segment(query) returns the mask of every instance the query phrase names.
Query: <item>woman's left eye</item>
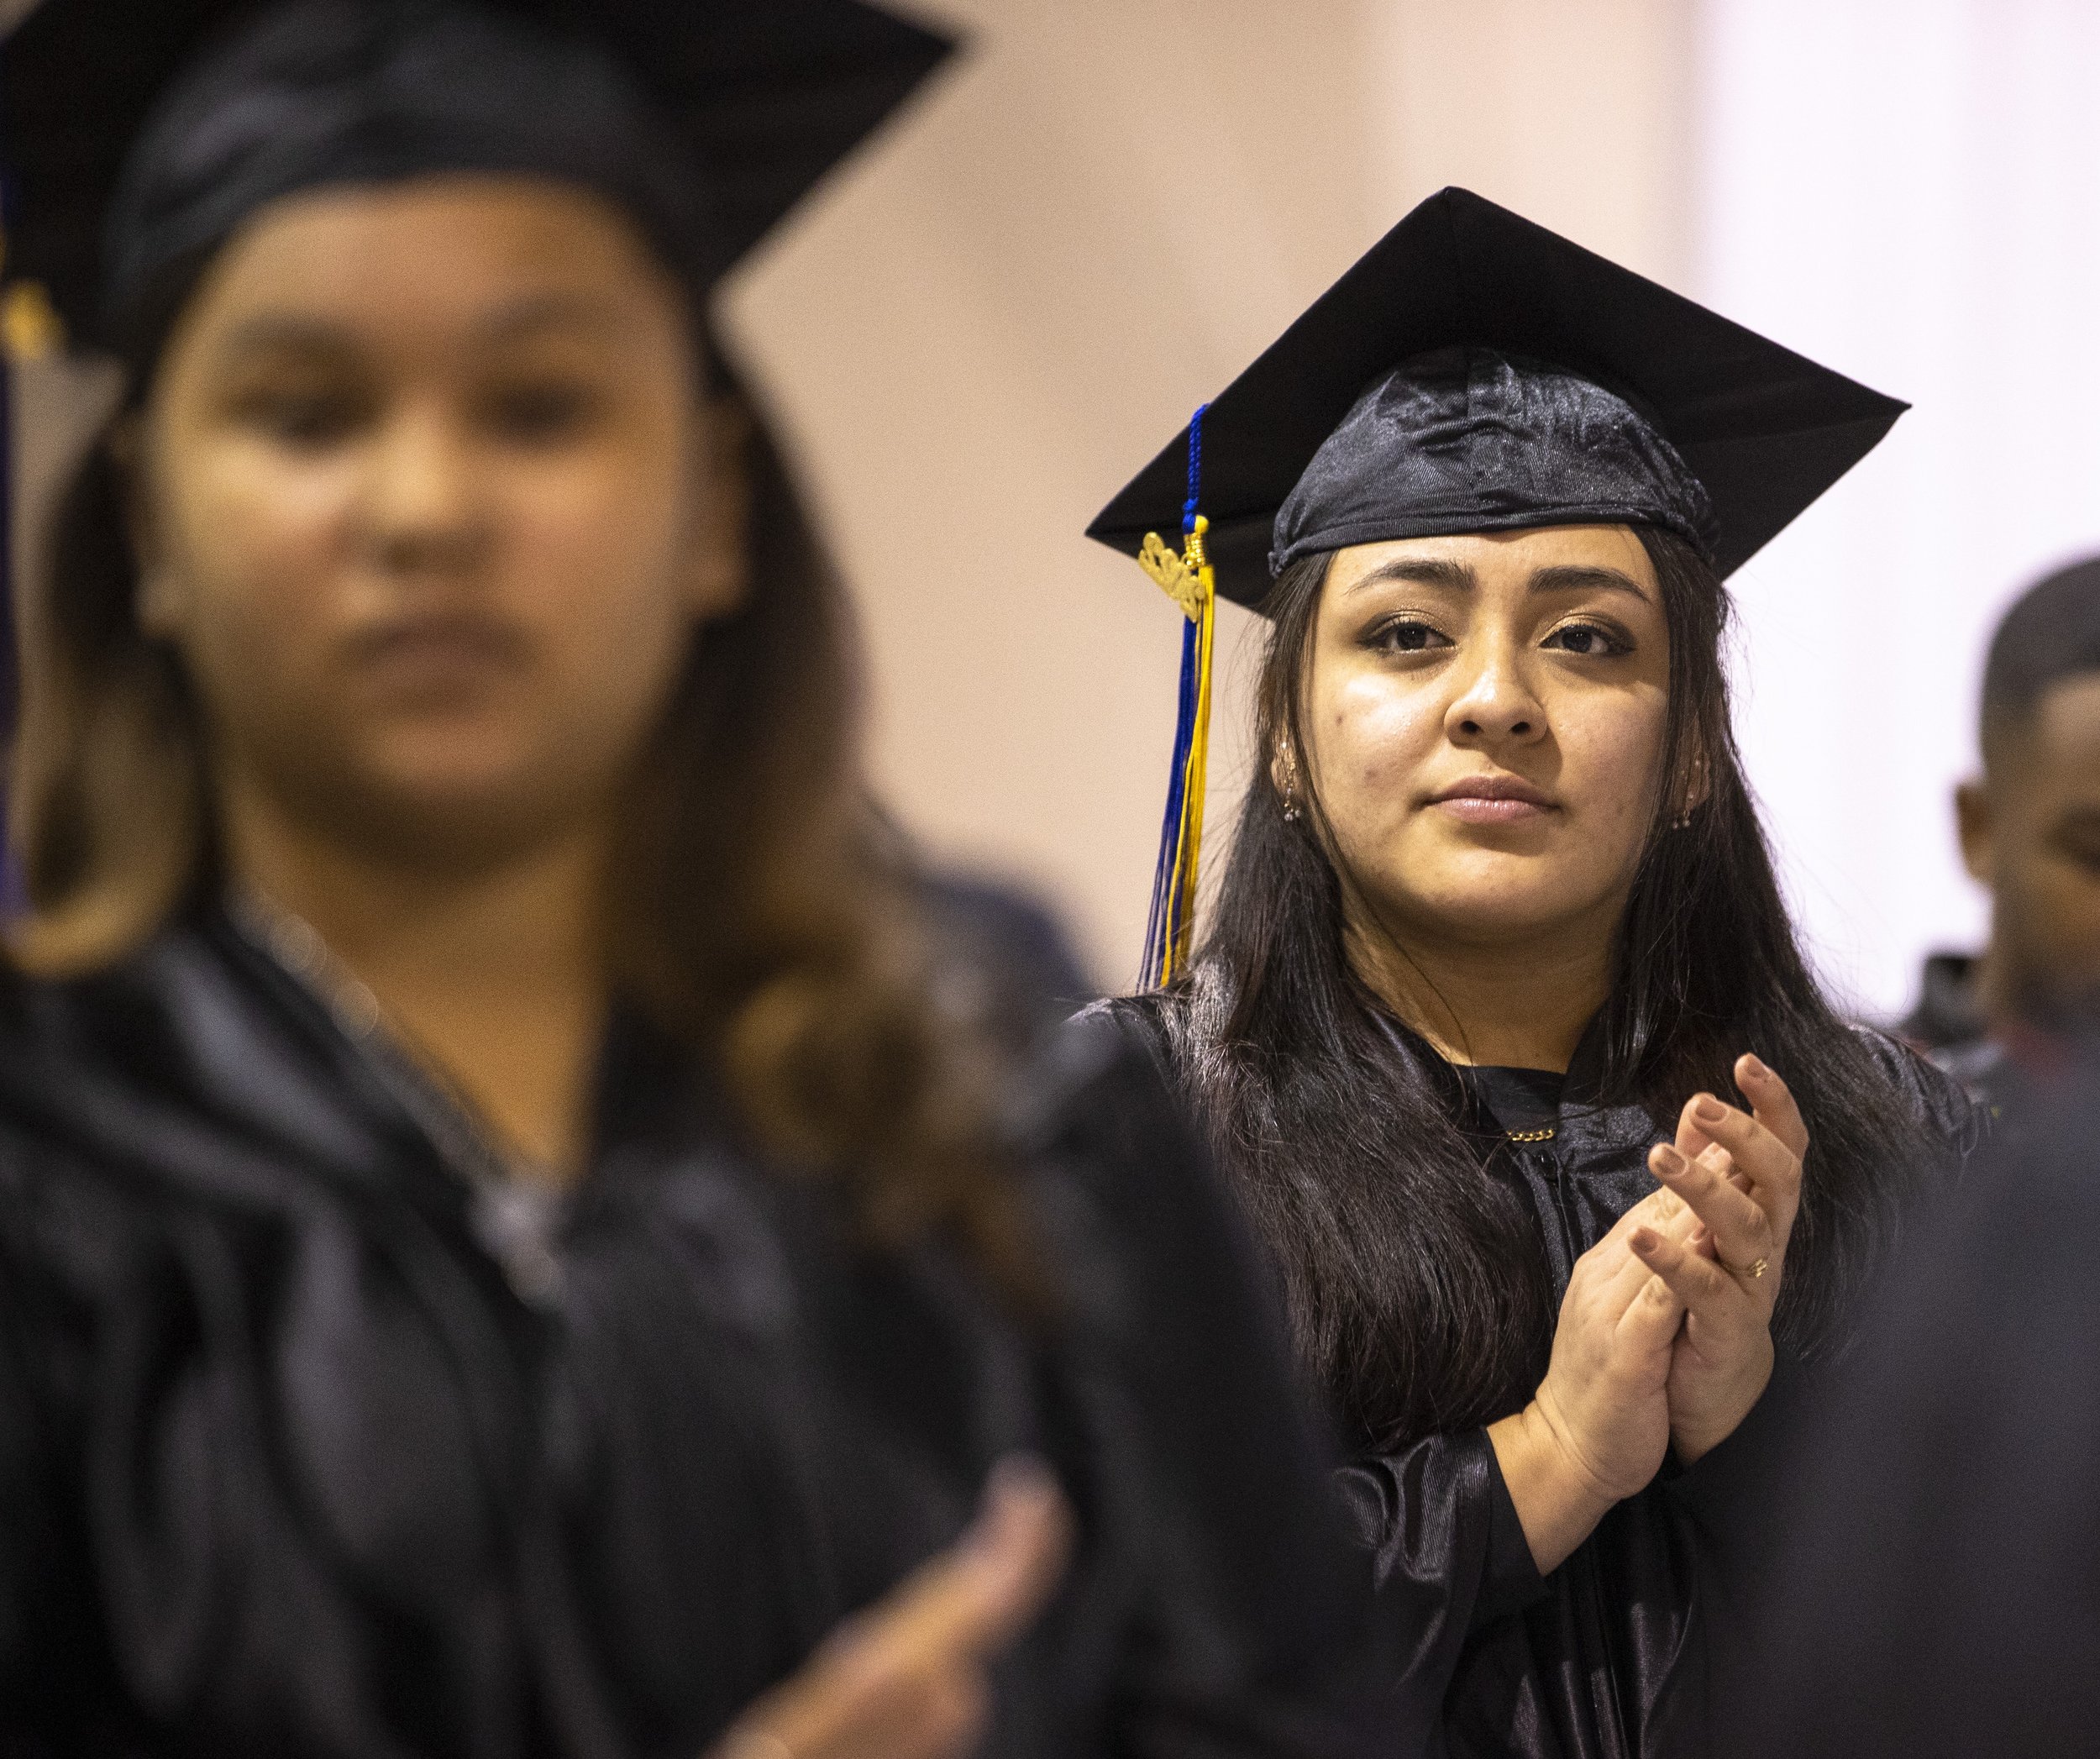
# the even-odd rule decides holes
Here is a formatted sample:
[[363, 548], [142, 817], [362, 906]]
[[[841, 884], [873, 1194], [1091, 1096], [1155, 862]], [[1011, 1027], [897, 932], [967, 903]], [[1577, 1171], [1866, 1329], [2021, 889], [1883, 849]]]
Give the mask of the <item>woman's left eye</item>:
[[529, 444], [558, 442], [586, 427], [597, 410], [598, 398], [590, 388], [575, 383], [524, 383], [497, 389], [486, 398], [484, 414], [490, 427], [508, 440]]
[[1563, 625], [1551, 633], [1542, 645], [1585, 656], [1594, 657], [1624, 654], [1631, 651], [1632, 643], [1615, 632], [1597, 624], [1579, 622]]

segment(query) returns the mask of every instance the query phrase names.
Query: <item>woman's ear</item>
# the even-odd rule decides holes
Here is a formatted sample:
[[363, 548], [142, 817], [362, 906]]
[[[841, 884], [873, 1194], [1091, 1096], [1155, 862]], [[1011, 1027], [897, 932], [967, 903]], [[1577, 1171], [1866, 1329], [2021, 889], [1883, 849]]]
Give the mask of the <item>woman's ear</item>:
[[1283, 805], [1284, 816], [1288, 822], [1296, 822], [1303, 814], [1305, 788], [1294, 742], [1287, 732], [1278, 736], [1271, 753], [1270, 771], [1272, 784]]
[[737, 611], [749, 591], [750, 491], [747, 454], [751, 421], [741, 402], [731, 397], [715, 397], [706, 407], [696, 466], [696, 512], [686, 569], [688, 606], [700, 622], [711, 622]]
[[1965, 781], [1956, 790], [1955, 804], [1958, 837], [1964, 864], [1971, 876], [1987, 889], [1995, 883], [1995, 826], [1991, 795], [1984, 779], [1978, 777]]
[[155, 639], [171, 642], [178, 638], [186, 620], [187, 596], [177, 575], [171, 570], [156, 565], [141, 568], [135, 601], [135, 614], [141, 633]]
[[1683, 766], [1683, 779], [1672, 821], [1680, 826], [1688, 822], [1692, 814], [1709, 798], [1712, 790], [1711, 768], [1706, 752], [1704, 742], [1695, 730], [1689, 757]]
[[150, 496], [143, 416], [129, 412], [114, 418], [103, 440], [121, 486], [127, 529], [139, 575], [134, 612], [142, 633], [159, 639], [174, 640], [186, 619], [188, 606], [186, 586], [167, 560], [166, 549]]

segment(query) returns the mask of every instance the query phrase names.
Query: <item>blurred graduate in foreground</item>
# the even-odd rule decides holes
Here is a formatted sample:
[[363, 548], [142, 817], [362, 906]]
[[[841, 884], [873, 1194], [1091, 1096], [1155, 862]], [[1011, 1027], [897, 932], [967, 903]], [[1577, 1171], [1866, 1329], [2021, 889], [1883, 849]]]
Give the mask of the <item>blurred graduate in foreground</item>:
[[1948, 1212], [1907, 1252], [1862, 1347], [1853, 1356], [1783, 1493], [1788, 1517], [1772, 1561], [1776, 1586], [1759, 1621], [1767, 1638], [1756, 1662], [1759, 1690], [1743, 1693], [1722, 1744], [1731, 1759], [1782, 1753], [1796, 1759], [2036, 1759], [2093, 1751], [2100, 1721], [2100, 1405], [2092, 1389], [2100, 1355], [2100, 1282], [2092, 1274], [2100, 1231], [2100, 1045], [2071, 1037], [2047, 1074], [2009, 1066], [1995, 1086], [2003, 1119]]
[[717, 276], [938, 57], [939, 44], [858, 5], [489, 7], [427, 0], [309, 0], [228, 24], [222, 8], [49, 0], [5, 46], [5, 150], [23, 200], [8, 261], [123, 361], [124, 397], [64, 501], [29, 630], [12, 831], [29, 895], [0, 1008], [0, 1747], [34, 1752], [835, 1756], [1332, 1751], [1351, 1638], [1343, 1553], [1236, 1236], [1145, 1066], [1084, 1037], [1027, 1066], [896, 848], [861, 791], [852, 650], [838, 591], [776, 454], [710, 344], [704, 302]]

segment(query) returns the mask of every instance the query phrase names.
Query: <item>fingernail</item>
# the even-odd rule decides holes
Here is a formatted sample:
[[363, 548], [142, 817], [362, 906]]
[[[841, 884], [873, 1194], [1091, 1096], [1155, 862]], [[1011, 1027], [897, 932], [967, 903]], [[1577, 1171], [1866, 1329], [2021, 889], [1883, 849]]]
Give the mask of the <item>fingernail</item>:
[[1654, 1251], [1659, 1243], [1658, 1237], [1651, 1230], [1644, 1226], [1635, 1229], [1630, 1237], [1632, 1247], [1637, 1252], [1645, 1253]]
[[987, 1473], [975, 1513], [958, 1539], [958, 1551], [984, 1555], [998, 1552], [1030, 1508], [1039, 1505], [1055, 1493], [1055, 1480], [1046, 1464], [1032, 1453], [1017, 1452], [998, 1458]]
[[1003, 1456], [994, 1463], [986, 1478], [983, 1501], [988, 1504], [1010, 1499], [1044, 1496], [1057, 1489], [1056, 1478], [1043, 1458], [1031, 1452], [1017, 1452]]
[[1673, 1179], [1682, 1176], [1685, 1164], [1682, 1158], [1672, 1145], [1658, 1145], [1651, 1156], [1651, 1168], [1659, 1178]]
[[1741, 1060], [1746, 1067], [1746, 1073], [1756, 1079], [1771, 1079], [1772, 1071], [1753, 1053], [1746, 1053]]
[[1693, 1109], [1694, 1117], [1700, 1122], [1710, 1124], [1722, 1121], [1726, 1115], [1726, 1109], [1718, 1100], [1708, 1095], [1700, 1095], [1694, 1102]]

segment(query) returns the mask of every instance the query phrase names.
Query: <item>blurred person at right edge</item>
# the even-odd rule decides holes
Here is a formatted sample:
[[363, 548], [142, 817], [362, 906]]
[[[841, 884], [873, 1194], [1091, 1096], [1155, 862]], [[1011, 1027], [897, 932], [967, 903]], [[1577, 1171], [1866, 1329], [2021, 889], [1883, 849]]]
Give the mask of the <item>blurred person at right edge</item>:
[[1363, 1597], [1247, 1242], [1150, 1066], [1100, 1032], [1033, 1042], [1041, 1001], [1000, 990], [1071, 983], [1001, 900], [929, 880], [869, 797], [858, 748], [857, 654], [843, 593], [784, 460], [709, 323], [716, 281], [944, 55], [940, 39], [849, 0], [44, 0], [3, 45], [0, 123], [14, 197], [8, 261], [122, 366], [122, 398], [70, 480], [24, 618], [25, 694], [8, 806], [28, 895], [0, 985], [0, 1751], [10, 1755], [266, 1755], [291, 1759], [1041, 1759], [1093, 1754], [1291, 1759], [1345, 1751]]
[[1390, 1615], [1388, 1723], [1398, 1750], [1575, 1759], [1700, 1755], [1714, 1744], [1714, 1683], [1743, 1648], [1743, 1588], [1773, 1541], [1775, 1456], [1792, 1442], [1785, 1413], [1842, 1351], [1892, 1241], [1973, 1142], [1977, 1115], [1956, 1085], [1898, 1041], [1841, 1020], [1801, 958], [1735, 748], [1721, 652], [1731, 573], [1879, 439], [1902, 407], [1467, 192], [1452, 189], [1410, 214], [1207, 407], [1095, 522], [1093, 535], [1138, 555], [1189, 617], [1177, 788], [1185, 811], [1200, 805], [1204, 666], [1214, 590], [1270, 619], [1252, 775], [1212, 914], [1193, 942], [1190, 819], [1168, 812], [1149, 989], [1097, 1007], [1150, 1049], [1193, 1106], [1278, 1266], [1305, 1366], [1337, 1410], [1356, 1458], [1341, 1475]]
[[1725, 1759], [2055, 1759], [2100, 1750], [2100, 1042], [2082, 1027], [2066, 1027], [2046, 1067], [2009, 1064], [1996, 1087], [2003, 1116], [1951, 1203], [1905, 1245], [1856, 1348], [1846, 1357], [1775, 1490], [1784, 1511], [1754, 1620], [1761, 1640], [1730, 1684], [1724, 1720]]
[[2029, 589], [2004, 615], [1992, 638], [1984, 670], [1979, 729], [1982, 773], [1958, 788], [1956, 802], [1961, 849], [1968, 870], [1992, 894], [1989, 945], [1976, 957], [1938, 953], [1927, 960], [1919, 1002], [1899, 1030], [1981, 1100], [1995, 1105], [2019, 1063], [2049, 1061], [2100, 986], [2100, 559], [2088, 559], [2051, 574]]

